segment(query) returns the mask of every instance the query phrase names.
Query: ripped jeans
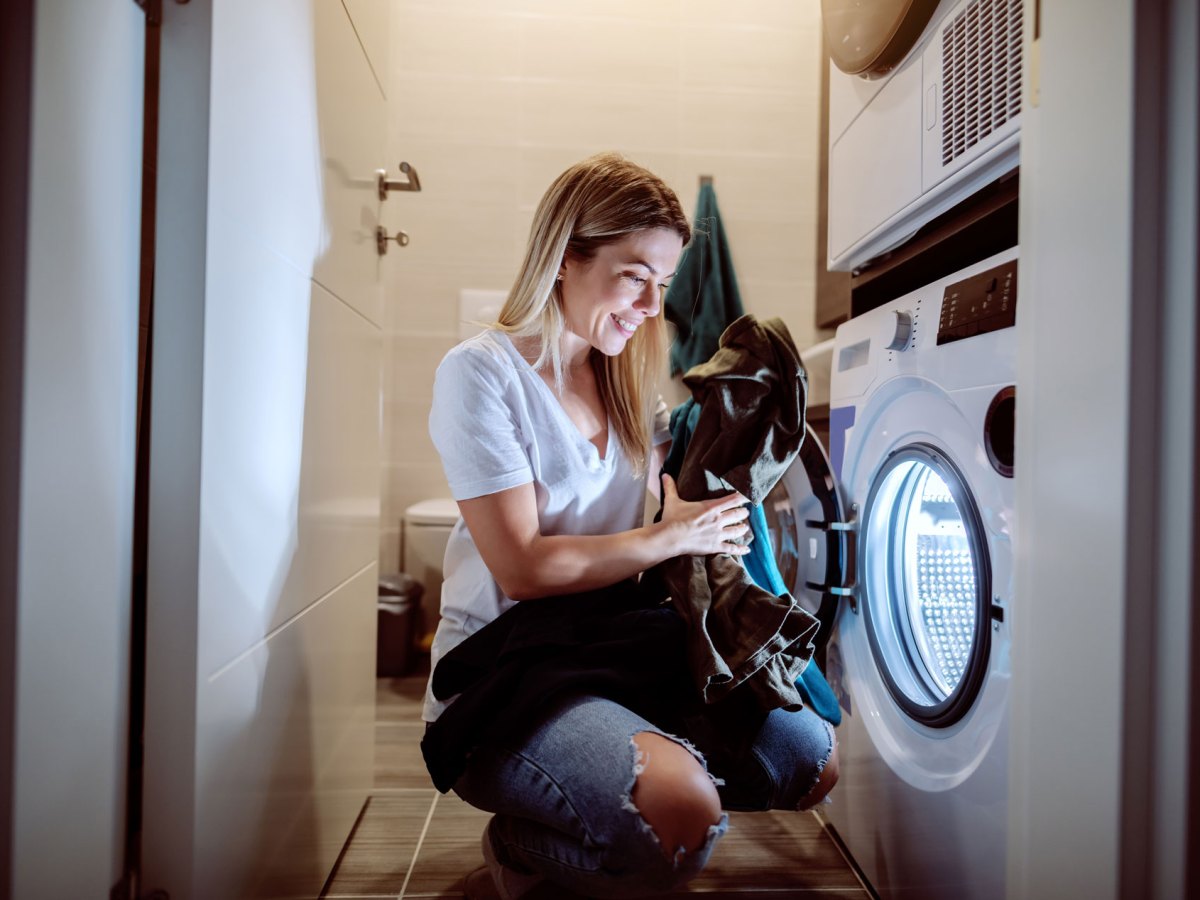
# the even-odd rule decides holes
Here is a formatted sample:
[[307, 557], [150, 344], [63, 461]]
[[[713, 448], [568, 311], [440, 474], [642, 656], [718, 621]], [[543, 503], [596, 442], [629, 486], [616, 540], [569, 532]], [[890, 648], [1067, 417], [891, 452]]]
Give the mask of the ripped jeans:
[[[552, 882], [590, 897], [636, 897], [670, 890], [694, 878], [706, 864], [714, 846], [729, 826], [727, 815], [710, 828], [701, 849], [668, 857], [630, 799], [638, 760], [633, 735], [649, 731], [682, 743], [704, 763], [704, 757], [688, 744], [611, 700], [583, 696], [566, 703], [517, 746], [476, 748], [453, 790], [472, 806], [495, 813], [487, 833], [497, 860], [513, 869], [542, 875]], [[796, 809], [817, 782], [834, 746], [832, 728], [807, 708], [798, 712], [772, 711], [753, 744], [751, 754], [739, 771], [711, 771], [725, 809]]]

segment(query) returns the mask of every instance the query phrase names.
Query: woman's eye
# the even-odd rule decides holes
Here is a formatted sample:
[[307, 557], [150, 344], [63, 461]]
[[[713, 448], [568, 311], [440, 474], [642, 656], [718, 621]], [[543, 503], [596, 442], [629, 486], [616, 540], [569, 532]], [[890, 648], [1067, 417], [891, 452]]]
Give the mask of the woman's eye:
[[626, 274], [625, 277], [634, 284], [640, 286], [645, 283], [646, 279], [640, 276], [632, 274]]

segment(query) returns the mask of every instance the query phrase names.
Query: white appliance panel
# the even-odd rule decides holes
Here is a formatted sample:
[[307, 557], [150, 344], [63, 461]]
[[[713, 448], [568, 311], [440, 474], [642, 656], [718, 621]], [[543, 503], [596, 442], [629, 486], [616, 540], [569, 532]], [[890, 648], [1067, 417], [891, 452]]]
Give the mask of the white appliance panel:
[[885, 222], [895, 210], [904, 208], [921, 194], [921, 137], [919, 116], [913, 116], [911, 98], [920, 93], [921, 77], [919, 64], [898, 71], [872, 99], [857, 121], [869, 120], [871, 127], [851, 127], [835, 141], [829, 160], [829, 244], [831, 255], [839, 257], [850, 251], [859, 238]]
[[1018, 166], [1024, 0], [949, 0], [940, 5], [915, 48], [897, 68], [875, 82], [844, 73], [830, 64], [829, 107], [829, 221], [828, 268], [851, 271], [909, 239], [918, 229]]
[[[983, 309], [991, 316], [997, 307], [973, 305], [976, 290], [959, 283], [1016, 259], [1015, 247], [841, 325], [835, 339], [830, 395], [831, 423], [842, 431], [830, 444], [844, 448], [834, 462], [846, 500], [857, 506], [859, 566], [855, 602], [842, 605], [828, 652], [829, 679], [844, 708], [839, 736], [841, 777], [827, 815], [874, 887], [883, 897], [998, 898], [1005, 896], [1008, 777], [1007, 773], [1011, 652], [1009, 611], [1013, 585], [1014, 482], [995, 469], [983, 445], [984, 422], [997, 393], [1015, 384], [1015, 329], [1011, 327], [937, 344], [944, 301], [961, 304], [946, 311]], [[913, 446], [924, 447], [958, 472], [977, 517], [964, 516], [977, 531], [990, 579], [990, 592], [975, 595], [986, 619], [983, 663], [976, 692], [963, 694], [970, 702], [945, 724], [920, 722], [899, 702], [881, 673], [881, 657], [894, 662], [903, 657], [871, 647], [868, 610], [891, 587], [877, 577], [864, 541], [890, 520], [871, 508], [873, 483], [891, 455]], [[1001, 270], [989, 297], [1002, 297], [1011, 270]]]

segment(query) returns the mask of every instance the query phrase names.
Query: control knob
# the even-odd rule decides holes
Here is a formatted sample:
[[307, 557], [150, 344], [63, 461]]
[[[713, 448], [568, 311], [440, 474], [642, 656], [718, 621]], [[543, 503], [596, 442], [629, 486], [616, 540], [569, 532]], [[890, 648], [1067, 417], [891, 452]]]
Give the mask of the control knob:
[[894, 327], [891, 339], [887, 346], [887, 350], [904, 351], [908, 346], [912, 331], [912, 315], [910, 311], [894, 311], [895, 318], [893, 323]]

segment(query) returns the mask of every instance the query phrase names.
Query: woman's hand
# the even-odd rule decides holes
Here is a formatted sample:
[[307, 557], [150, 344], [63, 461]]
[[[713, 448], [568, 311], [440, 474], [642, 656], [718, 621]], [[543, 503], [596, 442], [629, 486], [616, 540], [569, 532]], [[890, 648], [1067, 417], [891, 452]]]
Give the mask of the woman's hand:
[[663, 474], [663, 511], [660, 523], [669, 536], [670, 543], [675, 555], [708, 555], [718, 553], [745, 555], [750, 547], [737, 542], [749, 533], [747, 499], [739, 493], [734, 492], [719, 498], [696, 502], [685, 501], [679, 498], [674, 480], [669, 474]]

